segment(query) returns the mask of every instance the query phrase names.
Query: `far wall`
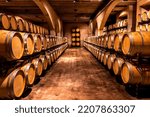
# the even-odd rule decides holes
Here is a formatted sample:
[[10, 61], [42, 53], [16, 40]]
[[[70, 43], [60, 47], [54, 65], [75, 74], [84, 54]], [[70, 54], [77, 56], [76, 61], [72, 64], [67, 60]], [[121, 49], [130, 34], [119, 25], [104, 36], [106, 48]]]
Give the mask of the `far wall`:
[[63, 28], [64, 32], [64, 36], [68, 38], [69, 46], [71, 46], [71, 30], [74, 28], [78, 27], [80, 29], [80, 33], [81, 47], [83, 45], [83, 41], [87, 36], [88, 38], [89, 30], [89, 24], [87, 23], [64, 23], [63, 26], [64, 30]]

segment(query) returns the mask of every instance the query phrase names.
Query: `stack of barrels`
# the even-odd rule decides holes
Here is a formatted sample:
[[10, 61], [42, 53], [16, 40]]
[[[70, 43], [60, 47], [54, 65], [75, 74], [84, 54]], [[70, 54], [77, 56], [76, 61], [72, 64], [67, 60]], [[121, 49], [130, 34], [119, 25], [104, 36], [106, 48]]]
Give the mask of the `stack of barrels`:
[[29, 87], [33, 86], [36, 79], [36, 78], [40, 76], [44, 70], [46, 70], [48, 66], [55, 62], [58, 57], [63, 53], [67, 47], [67, 39], [62, 37], [53, 36], [49, 35], [49, 30], [28, 22], [20, 18], [4, 14], [0, 14], [0, 61], [0, 98], [3, 99], [11, 99], [20, 98], [27, 87]]
[[127, 19], [123, 19], [125, 20], [121, 20], [119, 21], [114, 24], [112, 24], [108, 26], [108, 31], [107, 29], [108, 34], [114, 34], [119, 33], [123, 33], [127, 32], [127, 27], [128, 23], [127, 25]]
[[75, 47], [79, 47], [81, 45], [80, 42], [80, 29], [78, 28], [73, 28], [72, 31], [72, 46]]
[[149, 63], [150, 57], [150, 32], [145, 32], [136, 32], [122, 33], [114, 35], [108, 35], [97, 37], [90, 37], [84, 40], [84, 46], [99, 60], [102, 64], [106, 66], [106, 68], [114, 73], [114, 75], [119, 76], [124, 84], [135, 85], [150, 85], [150, 67]]
[[137, 31], [150, 31], [150, 23], [149, 25], [150, 21], [150, 11], [147, 11], [143, 12], [143, 13], [138, 15], [138, 22]]

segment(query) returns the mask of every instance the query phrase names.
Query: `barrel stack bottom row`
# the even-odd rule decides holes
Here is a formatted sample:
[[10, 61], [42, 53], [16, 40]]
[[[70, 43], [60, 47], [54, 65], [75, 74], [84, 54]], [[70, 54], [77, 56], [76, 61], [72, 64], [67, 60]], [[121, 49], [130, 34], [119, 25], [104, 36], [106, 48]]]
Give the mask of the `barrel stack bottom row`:
[[149, 63], [150, 57], [150, 32], [135, 32], [123, 33], [112, 35], [99, 36], [98, 38], [97, 36], [89, 37], [84, 40], [84, 47], [88, 50], [104, 65], [105, 65], [108, 70], [112, 71], [115, 75], [120, 77], [122, 79], [120, 79], [124, 85], [141, 85], [145, 86], [150, 85], [150, 61]]

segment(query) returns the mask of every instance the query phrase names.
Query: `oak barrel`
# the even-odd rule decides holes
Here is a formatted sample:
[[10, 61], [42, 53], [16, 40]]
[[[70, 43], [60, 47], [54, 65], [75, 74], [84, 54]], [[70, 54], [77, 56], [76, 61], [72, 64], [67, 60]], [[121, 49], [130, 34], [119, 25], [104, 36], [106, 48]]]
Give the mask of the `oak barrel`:
[[101, 57], [100, 60], [102, 64], [104, 57], [104, 55], [105, 51], [101, 51]]
[[33, 33], [34, 33], [34, 27], [32, 23], [29, 23], [30, 32]]
[[42, 60], [38, 58], [36, 58], [32, 60], [32, 64], [33, 63], [35, 67], [36, 75], [39, 76], [42, 74], [43, 68]]
[[24, 91], [26, 82], [25, 77], [25, 75], [23, 71], [19, 69], [16, 69], [14, 70], [5, 77], [1, 77], [0, 80], [0, 98], [4, 98], [5, 100], [5, 98], [12, 99], [21, 97]]
[[26, 32], [30, 32], [30, 30], [29, 23], [27, 21], [23, 20], [24, 26], [25, 26], [25, 30]]
[[13, 16], [9, 16], [10, 18], [10, 22], [12, 30], [17, 30], [18, 28], [17, 21], [15, 17]]
[[0, 13], [0, 28], [3, 29], [3, 28], [7, 30], [10, 29], [10, 25], [11, 27], [10, 23], [10, 19], [6, 14]]
[[24, 21], [23, 23], [22, 19], [17, 19], [18, 27], [19, 31], [24, 31], [25, 30]]
[[107, 65], [108, 56], [110, 55], [110, 52], [107, 52], [107, 50], [104, 54], [103, 63], [105, 65]]
[[108, 38], [108, 45], [107, 43], [108, 49], [113, 49], [114, 43], [114, 39], [115, 35], [109, 35]]
[[40, 52], [42, 49], [42, 43], [41, 36], [38, 34], [34, 34], [33, 36], [35, 45], [34, 49], [35, 47], [35, 52]]
[[51, 58], [49, 53], [47, 52], [46, 51], [45, 55], [48, 61], [48, 65], [51, 65], [52, 61], [51, 63]]
[[150, 67], [148, 68], [142, 68], [144, 69], [139, 68], [136, 66], [128, 62], [125, 62], [123, 65], [121, 72], [121, 76], [124, 83], [127, 84], [139, 84], [146, 85], [150, 85]]
[[42, 35], [41, 37], [42, 45], [42, 49], [45, 50], [47, 49], [47, 41], [45, 37], [45, 36]]
[[46, 70], [48, 66], [48, 60], [45, 55], [40, 55], [39, 59], [41, 59], [42, 60], [43, 70]]
[[141, 16], [142, 21], [148, 21], [148, 17], [147, 12], [143, 12]]
[[34, 33], [38, 33], [37, 28], [37, 26], [33, 24], [33, 31]]
[[24, 45], [23, 40], [21, 34], [13, 31], [0, 30], [0, 57], [4, 58], [8, 60], [14, 60], [19, 59], [23, 56], [24, 50]]
[[33, 36], [29, 33], [21, 33], [24, 43], [24, 55], [29, 55], [33, 54], [34, 50], [34, 41]]
[[137, 69], [137, 67], [128, 62], [125, 62], [122, 67], [121, 73], [121, 77], [124, 83], [127, 84], [138, 84], [142, 81], [142, 77], [140, 73], [139, 69]]
[[26, 81], [26, 85], [28, 86], [32, 86], [35, 80], [35, 68], [34, 64], [30, 63], [28, 63], [24, 65], [21, 67], [21, 70], [23, 70], [25, 75]]
[[113, 67], [113, 64], [116, 57], [116, 55], [115, 54], [111, 54], [108, 56], [107, 65], [107, 66], [110, 71]]
[[121, 45], [122, 39], [124, 34], [122, 34], [124, 33], [116, 34], [114, 38], [114, 48], [113, 46], [114, 50], [118, 52], [119, 51], [121, 51]]
[[119, 57], [120, 58], [115, 58], [113, 65], [113, 71], [115, 75], [121, 75], [121, 69], [124, 62], [124, 59], [123, 59]]
[[150, 48], [150, 32], [129, 32], [131, 33], [127, 33], [123, 36], [122, 45], [122, 50], [123, 54], [127, 55], [131, 55], [140, 54], [144, 56], [146, 56], [150, 55], [150, 50], [149, 52]]
[[52, 64], [54, 62], [55, 62], [54, 56], [52, 52], [50, 52], [50, 56]]
[[103, 44], [104, 46], [102, 47], [107, 48], [108, 40], [108, 36], [106, 35], [105, 34]]

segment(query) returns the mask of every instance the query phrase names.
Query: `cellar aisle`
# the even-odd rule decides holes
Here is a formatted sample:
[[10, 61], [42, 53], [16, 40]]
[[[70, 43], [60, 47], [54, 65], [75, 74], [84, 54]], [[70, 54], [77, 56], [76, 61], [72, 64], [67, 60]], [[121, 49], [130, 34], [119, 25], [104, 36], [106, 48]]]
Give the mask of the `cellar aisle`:
[[37, 100], [46, 99], [53, 99], [60, 100], [58, 99], [67, 100], [67, 99], [74, 100], [78, 100], [87, 99], [91, 100], [108, 99], [115, 99], [113, 100], [120, 99], [136, 99], [128, 94], [125, 90], [123, 86], [116, 82], [115, 77], [112, 77], [108, 71], [91, 55], [88, 51], [83, 48], [70, 48], [65, 51], [65, 52], [53, 65], [47, 72], [45, 76], [41, 77], [41, 79], [39, 83], [32, 87], [32, 91], [29, 94], [29, 95], [21, 99], [32, 99]]

